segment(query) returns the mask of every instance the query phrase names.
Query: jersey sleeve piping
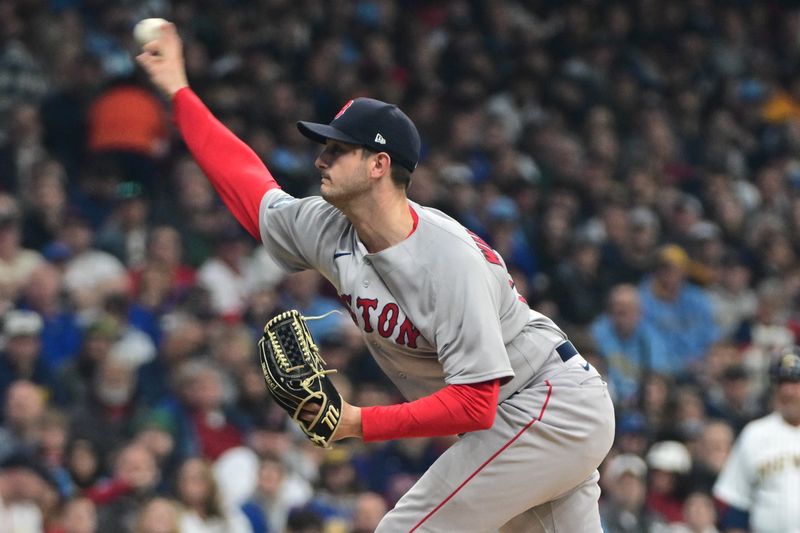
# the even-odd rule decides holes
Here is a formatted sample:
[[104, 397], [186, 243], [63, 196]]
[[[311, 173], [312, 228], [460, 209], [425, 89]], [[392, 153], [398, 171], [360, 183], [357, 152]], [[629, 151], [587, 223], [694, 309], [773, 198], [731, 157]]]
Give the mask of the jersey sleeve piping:
[[278, 189], [272, 189], [265, 194], [261, 203], [259, 214], [261, 240], [272, 257], [289, 273], [312, 268], [320, 271], [323, 276], [330, 280], [333, 257], [332, 242], [337, 242], [341, 238], [340, 225], [345, 220], [340, 211], [317, 196], [302, 198], [296, 198]]
[[461, 385], [472, 384], [487, 381], [494, 379], [501, 379], [514, 376], [513, 370], [509, 368], [504, 370], [489, 372], [477, 375], [471, 375], [465, 378], [464, 377], [456, 376], [448, 378], [445, 378], [445, 383], [449, 385]]

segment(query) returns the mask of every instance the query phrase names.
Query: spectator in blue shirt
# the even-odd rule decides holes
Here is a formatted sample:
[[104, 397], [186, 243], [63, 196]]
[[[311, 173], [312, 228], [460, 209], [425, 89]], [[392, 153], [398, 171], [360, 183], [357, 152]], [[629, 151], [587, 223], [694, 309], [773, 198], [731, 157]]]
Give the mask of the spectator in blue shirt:
[[667, 372], [671, 369], [665, 342], [660, 333], [642, 319], [639, 293], [636, 287], [630, 284], [621, 284], [614, 287], [609, 294], [607, 310], [594, 321], [590, 328], [593, 339], [601, 355], [606, 359], [610, 384], [616, 400], [622, 405], [634, 406], [639, 396], [639, 388], [644, 375], [652, 371]]
[[683, 248], [669, 243], [658, 250], [654, 272], [643, 281], [640, 287], [640, 292], [643, 318], [644, 322], [657, 331], [665, 341], [670, 363], [670, 373], [679, 374], [705, 355], [709, 348], [719, 337], [719, 330], [713, 318], [711, 301], [708, 295], [700, 288], [688, 282], [686, 278], [690, 260]]
[[29, 284], [25, 287], [20, 304], [20, 308], [37, 313], [41, 317], [42, 327], [39, 336], [41, 344], [41, 359], [50, 370], [55, 371], [74, 360], [81, 347], [83, 340], [83, 332], [69, 300], [64, 297], [63, 274], [56, 261], [64, 261], [64, 256], [58, 256], [65, 251], [61, 246], [51, 247], [45, 254], [48, 261], [40, 265], [32, 272]]

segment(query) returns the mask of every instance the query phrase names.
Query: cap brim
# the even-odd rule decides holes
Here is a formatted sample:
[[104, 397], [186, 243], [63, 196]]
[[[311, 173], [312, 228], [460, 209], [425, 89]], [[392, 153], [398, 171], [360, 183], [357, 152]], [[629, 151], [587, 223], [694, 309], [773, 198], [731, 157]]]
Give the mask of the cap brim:
[[323, 144], [329, 139], [347, 143], [361, 145], [360, 141], [329, 125], [303, 121], [299, 121], [296, 126], [302, 135], [318, 143]]

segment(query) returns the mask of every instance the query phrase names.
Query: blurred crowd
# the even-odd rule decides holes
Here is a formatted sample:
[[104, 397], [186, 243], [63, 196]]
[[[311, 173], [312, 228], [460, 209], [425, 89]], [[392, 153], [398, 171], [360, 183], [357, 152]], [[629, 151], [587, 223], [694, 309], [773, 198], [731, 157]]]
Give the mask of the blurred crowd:
[[[131, 28], [141, 17], [162, 16], [175, 22], [184, 40], [190, 84], [221, 120], [260, 155], [285, 190], [296, 195], [315, 194], [319, 177], [312, 164], [319, 148], [301, 137], [293, 124], [300, 118], [326, 122], [352, 97], [363, 95], [398, 103], [416, 123], [423, 138], [423, 157], [409, 190], [411, 199], [447, 212], [489, 242], [505, 259], [521, 295], [562, 326], [584, 355], [606, 375], [617, 406], [617, 442], [602, 469], [602, 516], [608, 532], [651, 531], [712, 533], [719, 517], [710, 490], [742, 426], [772, 409], [766, 367], [774, 350], [795, 344], [800, 328], [800, 11], [792, 2], [745, 0], [729, 1], [363, 0], [0, 0], [0, 457], [0, 532], [368, 532], [449, 444], [449, 439], [419, 439], [374, 444], [343, 442], [330, 452], [314, 449], [267, 397], [253, 348], [266, 319], [287, 308], [315, 316], [339, 307], [335, 291], [313, 271], [285, 277], [260, 247], [233, 221], [175, 133], [168, 108], [135, 67]], [[346, 312], [310, 323], [340, 390], [355, 405], [389, 404], [401, 399], [368, 356]]]

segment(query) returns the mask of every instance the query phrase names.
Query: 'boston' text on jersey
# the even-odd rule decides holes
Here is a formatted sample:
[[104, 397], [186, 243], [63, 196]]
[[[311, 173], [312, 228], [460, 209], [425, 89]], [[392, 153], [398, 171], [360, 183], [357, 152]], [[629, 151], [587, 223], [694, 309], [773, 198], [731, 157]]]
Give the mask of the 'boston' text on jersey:
[[[368, 333], [375, 331], [385, 338], [393, 337], [397, 333], [394, 339], [396, 344], [407, 346], [411, 348], [417, 348], [417, 342], [420, 332], [407, 317], [399, 324], [400, 309], [396, 303], [391, 302], [381, 305], [377, 298], [356, 298], [356, 306], [362, 318], [362, 322], [358, 320], [353, 308], [352, 295], [345, 294], [337, 296], [343, 305], [347, 308], [355, 324]], [[374, 327], [372, 319], [376, 315], [377, 319]]]

